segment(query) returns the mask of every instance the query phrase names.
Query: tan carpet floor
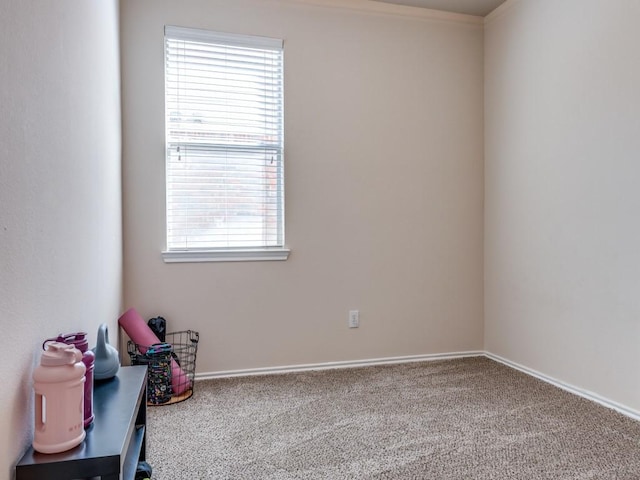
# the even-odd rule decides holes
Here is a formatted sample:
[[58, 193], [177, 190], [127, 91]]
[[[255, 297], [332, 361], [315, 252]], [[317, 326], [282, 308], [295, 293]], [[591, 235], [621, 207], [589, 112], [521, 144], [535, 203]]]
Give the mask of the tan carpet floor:
[[237, 479], [563, 479], [640, 479], [640, 423], [483, 357], [444, 361], [203, 381], [196, 383], [192, 399], [174, 405], [149, 407], [147, 459], [154, 468], [154, 480]]

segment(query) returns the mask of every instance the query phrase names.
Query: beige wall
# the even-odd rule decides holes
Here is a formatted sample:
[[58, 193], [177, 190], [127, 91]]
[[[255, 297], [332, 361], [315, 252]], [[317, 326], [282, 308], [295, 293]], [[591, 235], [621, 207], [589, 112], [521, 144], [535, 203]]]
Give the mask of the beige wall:
[[640, 54], [639, 3], [635, 0], [525, 0], [513, 2], [485, 26], [486, 89], [485, 280], [485, 344], [488, 351], [630, 407], [640, 410], [640, 378], [636, 372], [640, 357], [640, 189], [637, 182], [640, 177]]
[[[200, 331], [199, 372], [483, 349], [492, 353], [639, 410], [640, 386], [635, 374], [640, 333], [637, 294], [640, 244], [638, 174], [640, 83], [637, 20], [640, 6], [635, 0], [513, 0], [489, 18], [485, 36], [485, 225], [484, 244], [485, 326], [483, 322], [483, 28], [466, 17], [429, 16], [421, 11], [351, 0], [326, 2], [327, 8], [281, 0], [191, 0], [183, 2], [139, 0], [122, 4], [126, 306], [136, 306], [145, 317], [165, 314], [173, 330], [192, 328]], [[24, 0], [0, 3], [0, 257], [0, 316], [6, 335], [0, 399], [0, 477], [11, 478], [14, 463], [31, 440], [32, 408], [31, 376], [41, 340], [62, 331], [88, 330], [93, 345], [98, 324], [106, 321], [113, 332], [122, 303], [118, 1], [47, 3]], [[162, 25], [172, 24], [285, 38], [286, 50], [286, 116], [287, 242], [294, 252], [287, 262], [164, 265], [159, 253], [164, 247]], [[346, 329], [348, 309], [361, 309], [361, 329]]]
[[43, 340], [62, 332], [85, 330], [90, 333], [93, 346], [99, 324], [106, 321], [114, 330], [122, 295], [120, 115], [118, 41], [118, 9], [116, 1], [66, 0], [62, 2], [44, 2], [32, 0], [9, 0], [0, 3], [0, 320], [3, 332], [2, 361], [0, 365], [0, 479], [12, 478], [14, 465], [32, 438], [33, 414], [32, 372]]
[[[181, 2], [140, 0], [122, 3], [121, 29], [123, 76], [125, 255], [125, 301], [147, 318], [161, 313], [170, 321], [170, 330], [195, 329], [201, 333], [197, 371], [212, 372], [252, 368], [482, 349], [483, 76], [482, 25], [476, 19], [457, 17], [459, 21], [426, 19], [421, 10], [360, 1], [323, 2], [347, 7], [317, 7], [313, 3], [264, 0], [190, 0]], [[285, 39], [286, 235], [292, 254], [287, 262], [164, 264], [159, 253], [164, 249], [163, 26], [167, 24], [274, 37]], [[348, 309], [361, 310], [361, 328], [347, 329]]]

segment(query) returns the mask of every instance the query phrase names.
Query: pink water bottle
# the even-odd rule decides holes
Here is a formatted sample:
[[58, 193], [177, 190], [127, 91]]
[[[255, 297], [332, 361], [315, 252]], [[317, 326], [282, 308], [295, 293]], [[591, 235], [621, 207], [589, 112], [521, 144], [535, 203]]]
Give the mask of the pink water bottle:
[[84, 427], [86, 428], [94, 421], [93, 406], [94, 371], [95, 355], [93, 351], [88, 348], [87, 332], [76, 332], [78, 333], [61, 334], [55, 339], [48, 339], [43, 344], [43, 350], [48, 342], [55, 341], [66, 343], [72, 345], [82, 352], [82, 361], [85, 365], [86, 369], [85, 375], [84, 394]]
[[60, 342], [47, 343], [47, 350], [43, 352], [40, 365], [33, 372], [35, 399], [35, 425], [33, 446], [34, 450], [43, 453], [56, 453], [68, 450], [80, 444], [85, 438], [83, 405], [84, 399], [85, 366], [82, 362], [82, 353], [73, 346]]

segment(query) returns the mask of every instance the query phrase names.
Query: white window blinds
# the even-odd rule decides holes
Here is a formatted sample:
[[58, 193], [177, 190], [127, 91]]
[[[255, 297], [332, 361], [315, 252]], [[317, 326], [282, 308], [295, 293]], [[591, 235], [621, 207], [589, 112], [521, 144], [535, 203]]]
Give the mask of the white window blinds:
[[166, 113], [167, 251], [214, 250], [279, 247], [284, 246], [283, 109], [283, 41], [268, 38], [225, 34], [167, 26], [165, 30], [165, 103]]

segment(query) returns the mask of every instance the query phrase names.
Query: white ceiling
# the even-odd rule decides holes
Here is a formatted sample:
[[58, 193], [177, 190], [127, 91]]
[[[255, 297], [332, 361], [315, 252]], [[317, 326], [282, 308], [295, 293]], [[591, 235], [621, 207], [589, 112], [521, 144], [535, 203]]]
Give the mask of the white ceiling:
[[467, 14], [481, 16], [485, 16], [507, 0], [376, 0], [382, 2], [426, 8]]

